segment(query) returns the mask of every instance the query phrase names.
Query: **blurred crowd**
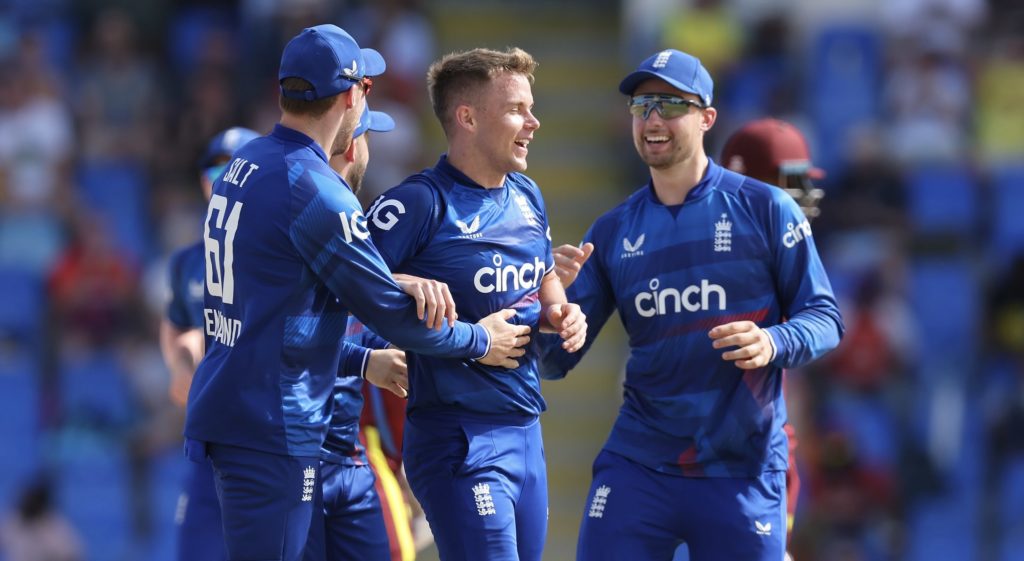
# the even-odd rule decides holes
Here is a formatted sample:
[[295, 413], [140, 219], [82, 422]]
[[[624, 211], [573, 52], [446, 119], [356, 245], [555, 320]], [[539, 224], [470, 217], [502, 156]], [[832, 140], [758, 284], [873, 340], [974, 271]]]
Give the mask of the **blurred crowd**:
[[[1011, 0], [898, 0], [884, 3], [844, 0], [829, 8], [801, 1], [633, 0], [622, 3], [622, 68], [667, 45], [699, 56], [715, 79], [719, 116], [709, 153], [746, 120], [767, 115], [788, 119], [807, 133], [827, 196], [813, 230], [842, 306], [848, 332], [841, 347], [816, 366], [790, 374], [789, 400], [804, 482], [792, 550], [797, 560], [1024, 559], [1024, 316], [1024, 158], [1024, 7]], [[445, 10], [417, 0], [263, 0], [156, 2], [14, 0], [0, 11], [0, 443], [0, 560], [34, 559], [31, 549], [53, 547], [46, 560], [170, 559], [179, 465], [181, 413], [167, 398], [167, 376], [155, 341], [165, 290], [164, 260], [170, 251], [197, 238], [204, 208], [195, 161], [207, 139], [222, 129], [239, 124], [265, 133], [278, 118], [276, 69], [283, 42], [307, 25], [333, 21], [385, 55], [389, 70], [374, 86], [371, 105], [394, 116], [398, 129], [373, 139], [376, 164], [366, 177], [366, 200], [431, 161], [421, 139], [428, 106], [422, 77], [438, 50], [433, 23]], [[624, 169], [637, 160], [624, 151]]]

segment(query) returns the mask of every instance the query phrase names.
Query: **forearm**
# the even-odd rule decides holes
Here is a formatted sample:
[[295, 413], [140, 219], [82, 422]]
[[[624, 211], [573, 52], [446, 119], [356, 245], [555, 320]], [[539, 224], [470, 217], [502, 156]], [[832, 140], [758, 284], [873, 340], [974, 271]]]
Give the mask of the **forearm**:
[[540, 324], [540, 331], [543, 333], [555, 333], [559, 330], [550, 323], [548, 311], [551, 306], [557, 306], [568, 302], [565, 290], [557, 275], [552, 272], [550, 272], [543, 277], [539, 292], [539, 299], [542, 309]]
[[837, 310], [826, 308], [808, 308], [796, 314], [784, 323], [766, 328], [775, 347], [775, 355], [772, 360], [772, 364], [784, 368], [797, 368], [820, 357], [837, 346], [842, 338], [844, 328]]

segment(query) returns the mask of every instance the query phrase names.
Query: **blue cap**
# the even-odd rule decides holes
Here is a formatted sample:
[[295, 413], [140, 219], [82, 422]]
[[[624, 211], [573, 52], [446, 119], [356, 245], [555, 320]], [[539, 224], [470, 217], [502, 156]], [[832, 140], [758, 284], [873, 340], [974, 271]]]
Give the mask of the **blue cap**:
[[219, 133], [209, 141], [204, 152], [199, 160], [199, 165], [200, 169], [210, 168], [219, 157], [231, 157], [236, 150], [250, 141], [260, 136], [257, 132], [243, 127], [233, 127]]
[[702, 65], [698, 58], [675, 49], [666, 49], [647, 58], [630, 74], [619, 85], [620, 92], [627, 95], [632, 95], [637, 86], [645, 80], [652, 78], [658, 78], [683, 91], [697, 95], [705, 106], [711, 105], [713, 97], [713, 82], [708, 72]]
[[367, 105], [360, 118], [359, 123], [353, 134], [353, 138], [357, 138], [368, 130], [376, 132], [386, 132], [395, 129], [395, 122], [391, 116], [386, 113], [378, 111], [371, 111]]
[[383, 57], [373, 49], [361, 48], [349, 34], [334, 24], [323, 24], [305, 29], [291, 40], [284, 48], [279, 69], [279, 82], [287, 78], [300, 78], [312, 83], [312, 89], [300, 92], [281, 90], [285, 97], [310, 101], [332, 96], [348, 90], [352, 85], [366, 76], [375, 76], [384, 72], [386, 67]]

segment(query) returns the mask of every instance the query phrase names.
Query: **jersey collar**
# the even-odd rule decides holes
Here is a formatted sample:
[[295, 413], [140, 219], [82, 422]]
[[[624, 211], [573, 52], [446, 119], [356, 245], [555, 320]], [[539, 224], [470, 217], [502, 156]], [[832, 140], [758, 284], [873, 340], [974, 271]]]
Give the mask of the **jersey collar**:
[[509, 180], [508, 174], [506, 174], [505, 183], [501, 188], [487, 188], [479, 184], [459, 170], [448, 161], [447, 154], [442, 154], [439, 159], [436, 165], [436, 169], [453, 179], [455, 183], [463, 186], [480, 189], [492, 194], [504, 192]]
[[323, 148], [307, 135], [301, 132], [277, 123], [270, 135], [285, 142], [296, 143], [307, 147], [314, 151], [325, 163], [330, 162]]
[[[722, 167], [718, 165], [709, 157], [708, 160], [708, 166], [702, 179], [692, 188], [688, 192], [682, 204], [685, 205], [693, 201], [699, 200], [707, 195], [719, 185], [723, 174]], [[653, 187], [653, 181], [649, 179], [648, 186], [648, 193], [651, 200], [657, 204], [665, 206], [658, 198]]]

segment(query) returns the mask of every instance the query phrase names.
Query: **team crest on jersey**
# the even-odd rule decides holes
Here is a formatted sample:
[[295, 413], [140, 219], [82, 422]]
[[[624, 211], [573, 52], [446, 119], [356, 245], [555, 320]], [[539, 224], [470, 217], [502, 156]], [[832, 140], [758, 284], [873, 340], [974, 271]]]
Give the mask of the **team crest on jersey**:
[[530, 226], [536, 225], [536, 216], [527, 199], [523, 194], [516, 194], [514, 198], [523, 217]]
[[303, 483], [301, 501], [306, 502], [312, 501], [316, 479], [316, 470], [311, 466], [307, 466], [303, 471]]
[[476, 507], [480, 516], [496, 515], [496, 508], [490, 490], [490, 485], [487, 483], [477, 483], [472, 489]]
[[603, 518], [603, 516], [611, 490], [610, 486], [602, 485], [596, 489], [589, 509], [588, 516], [590, 518]]
[[732, 228], [733, 224], [728, 218], [727, 214], [723, 213], [720, 220], [715, 222], [714, 229], [713, 248], [715, 252], [731, 252], [732, 238]]
[[622, 241], [624, 252], [621, 257], [623, 259], [645, 255], [642, 249], [641, 249], [645, 241], [645, 234], [642, 234], [631, 242], [628, 237], [624, 237]]
[[455, 220], [455, 222], [462, 234], [458, 238], [471, 239], [482, 237], [482, 233], [478, 232], [480, 225], [480, 215], [476, 215], [468, 224], [461, 220]]

